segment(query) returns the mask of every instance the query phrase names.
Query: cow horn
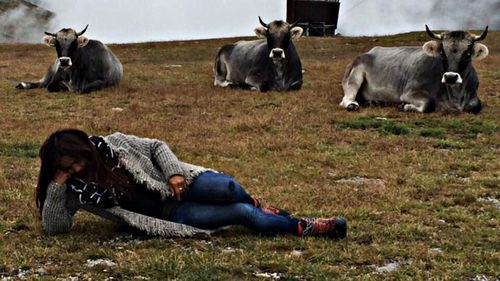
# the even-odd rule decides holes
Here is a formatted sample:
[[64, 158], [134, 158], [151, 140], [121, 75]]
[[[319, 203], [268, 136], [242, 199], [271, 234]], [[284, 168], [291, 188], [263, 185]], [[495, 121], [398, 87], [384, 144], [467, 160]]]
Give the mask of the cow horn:
[[473, 40], [474, 42], [476, 41], [480, 41], [486, 38], [486, 37], [488, 33], [488, 26], [486, 26], [485, 30], [483, 32], [480, 36], [474, 36]]
[[259, 17], [259, 21], [262, 26], [268, 28], [268, 24], [264, 23], [260, 16]]
[[83, 35], [86, 31], [88, 27], [88, 23], [86, 26], [81, 32], [77, 33], [77, 36]]
[[295, 22], [290, 25], [290, 28], [292, 28], [296, 26], [299, 22], [301, 19], [302, 18], [298, 18]]
[[57, 37], [57, 35], [53, 33], [48, 32], [44, 32], [45, 34], [50, 36]]
[[435, 39], [439, 40], [443, 39], [441, 37], [441, 35], [438, 35], [431, 31], [427, 25], [425, 25], [427, 34], [432, 38]]

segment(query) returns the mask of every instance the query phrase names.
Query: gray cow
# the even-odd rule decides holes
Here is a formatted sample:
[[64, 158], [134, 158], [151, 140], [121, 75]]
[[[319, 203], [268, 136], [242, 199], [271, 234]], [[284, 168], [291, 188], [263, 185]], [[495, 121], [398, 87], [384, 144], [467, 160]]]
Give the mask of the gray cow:
[[488, 47], [478, 42], [485, 38], [488, 31], [488, 26], [481, 35], [477, 36], [465, 31], [454, 31], [435, 34], [426, 26], [426, 31], [433, 40], [426, 43], [422, 47], [397, 47], [391, 48], [375, 47], [368, 52], [359, 56], [348, 66], [342, 82], [344, 96], [340, 105], [350, 111], [359, 110], [359, 103], [389, 103], [400, 104], [402, 110], [407, 111], [425, 112], [442, 111], [463, 111], [478, 114], [481, 110], [481, 103], [477, 95], [479, 81], [476, 73], [472, 65], [472, 60], [482, 60], [488, 55]]
[[241, 41], [234, 44], [226, 45], [221, 48], [215, 60], [214, 69], [215, 80], [213, 85], [224, 87], [230, 86], [235, 87], [247, 88], [264, 92], [271, 90], [281, 91], [301, 89], [302, 83], [302, 68], [300, 59], [293, 44], [292, 40], [300, 37], [303, 32], [302, 28], [286, 22], [278, 20], [266, 25], [259, 16], [259, 21], [262, 26], [254, 29], [255, 33], [260, 40], [248, 41]]
[[87, 93], [107, 87], [118, 85], [122, 78], [123, 74], [122, 64], [119, 60], [106, 45], [96, 40], [90, 40], [86, 37], [81, 35], [87, 30], [88, 24], [80, 33], [72, 29], [62, 29], [56, 34], [45, 32], [46, 36], [43, 37], [43, 42], [50, 47], [55, 47], [58, 59], [49, 67], [48, 71], [42, 79], [37, 82], [21, 82], [15, 87], [19, 89], [46, 88], [51, 92], [68, 91]]

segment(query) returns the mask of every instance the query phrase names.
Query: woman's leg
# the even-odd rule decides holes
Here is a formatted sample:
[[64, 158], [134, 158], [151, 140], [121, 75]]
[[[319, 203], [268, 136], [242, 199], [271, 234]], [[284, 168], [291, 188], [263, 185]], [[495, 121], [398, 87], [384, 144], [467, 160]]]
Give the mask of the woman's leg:
[[290, 234], [299, 235], [299, 219], [289, 216], [283, 216], [266, 213], [260, 209], [250, 204], [244, 203], [235, 203], [224, 205], [217, 205], [200, 203], [187, 201], [182, 201], [169, 220], [176, 222], [185, 224], [204, 229], [215, 229], [221, 227], [232, 225], [242, 225], [254, 230], [262, 234]]
[[221, 173], [205, 172], [195, 178], [191, 184], [189, 185], [187, 190], [182, 197], [183, 200], [202, 203], [215, 204], [246, 203], [254, 206], [254, 201], [250, 195], [245, 190], [233, 177]]

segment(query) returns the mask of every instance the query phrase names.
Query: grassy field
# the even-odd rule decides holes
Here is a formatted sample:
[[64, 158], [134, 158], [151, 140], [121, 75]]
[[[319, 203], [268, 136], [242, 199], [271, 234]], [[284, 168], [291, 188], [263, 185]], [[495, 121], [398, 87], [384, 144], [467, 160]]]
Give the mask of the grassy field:
[[[381, 280], [498, 280], [500, 276], [500, 117], [500, 32], [490, 32], [484, 43], [490, 48], [490, 57], [474, 64], [481, 80], [479, 95], [485, 106], [480, 115], [460, 114], [455, 115], [402, 113], [395, 107], [368, 107], [352, 114], [337, 106], [342, 97], [341, 80], [346, 65], [358, 54], [376, 45], [391, 46], [421, 45], [428, 40], [424, 32], [385, 37], [366, 37], [302, 38], [296, 43], [305, 70], [303, 90], [291, 93], [262, 93], [213, 87], [212, 64], [219, 47], [238, 39], [110, 45], [124, 65], [125, 79], [119, 87], [87, 95], [64, 93], [51, 94], [43, 90], [20, 91], [13, 88], [20, 81], [38, 80], [55, 58], [55, 50], [41, 45], [0, 45], [0, 254], [0, 280], [32, 279], [109, 280]], [[341, 242], [322, 238], [262, 237], [240, 227], [224, 230], [209, 238], [189, 239], [146, 238], [102, 219], [85, 213], [78, 213], [71, 233], [49, 238], [42, 232], [34, 198], [39, 166], [38, 147], [50, 132], [64, 127], [77, 127], [93, 134], [105, 135], [117, 131], [166, 140], [182, 160], [217, 169], [235, 176], [252, 193], [260, 196], [267, 205], [282, 207], [299, 216], [345, 215], [350, 226], [348, 239]], [[108, 262], [92, 266], [99, 258]]]

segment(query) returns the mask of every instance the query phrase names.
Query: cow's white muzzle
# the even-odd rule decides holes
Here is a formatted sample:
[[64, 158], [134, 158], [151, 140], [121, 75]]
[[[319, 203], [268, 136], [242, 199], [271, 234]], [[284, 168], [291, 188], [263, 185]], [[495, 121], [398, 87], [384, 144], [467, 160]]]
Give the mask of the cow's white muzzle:
[[443, 75], [441, 82], [447, 84], [461, 84], [463, 81], [460, 74], [455, 72], [445, 72]]
[[59, 66], [64, 69], [70, 68], [72, 65], [72, 61], [70, 57], [60, 57], [59, 59], [58, 57]]
[[278, 58], [283, 59], [285, 58], [285, 53], [283, 49], [279, 48], [273, 48], [270, 53], [269, 56], [269, 58], [276, 59]]

